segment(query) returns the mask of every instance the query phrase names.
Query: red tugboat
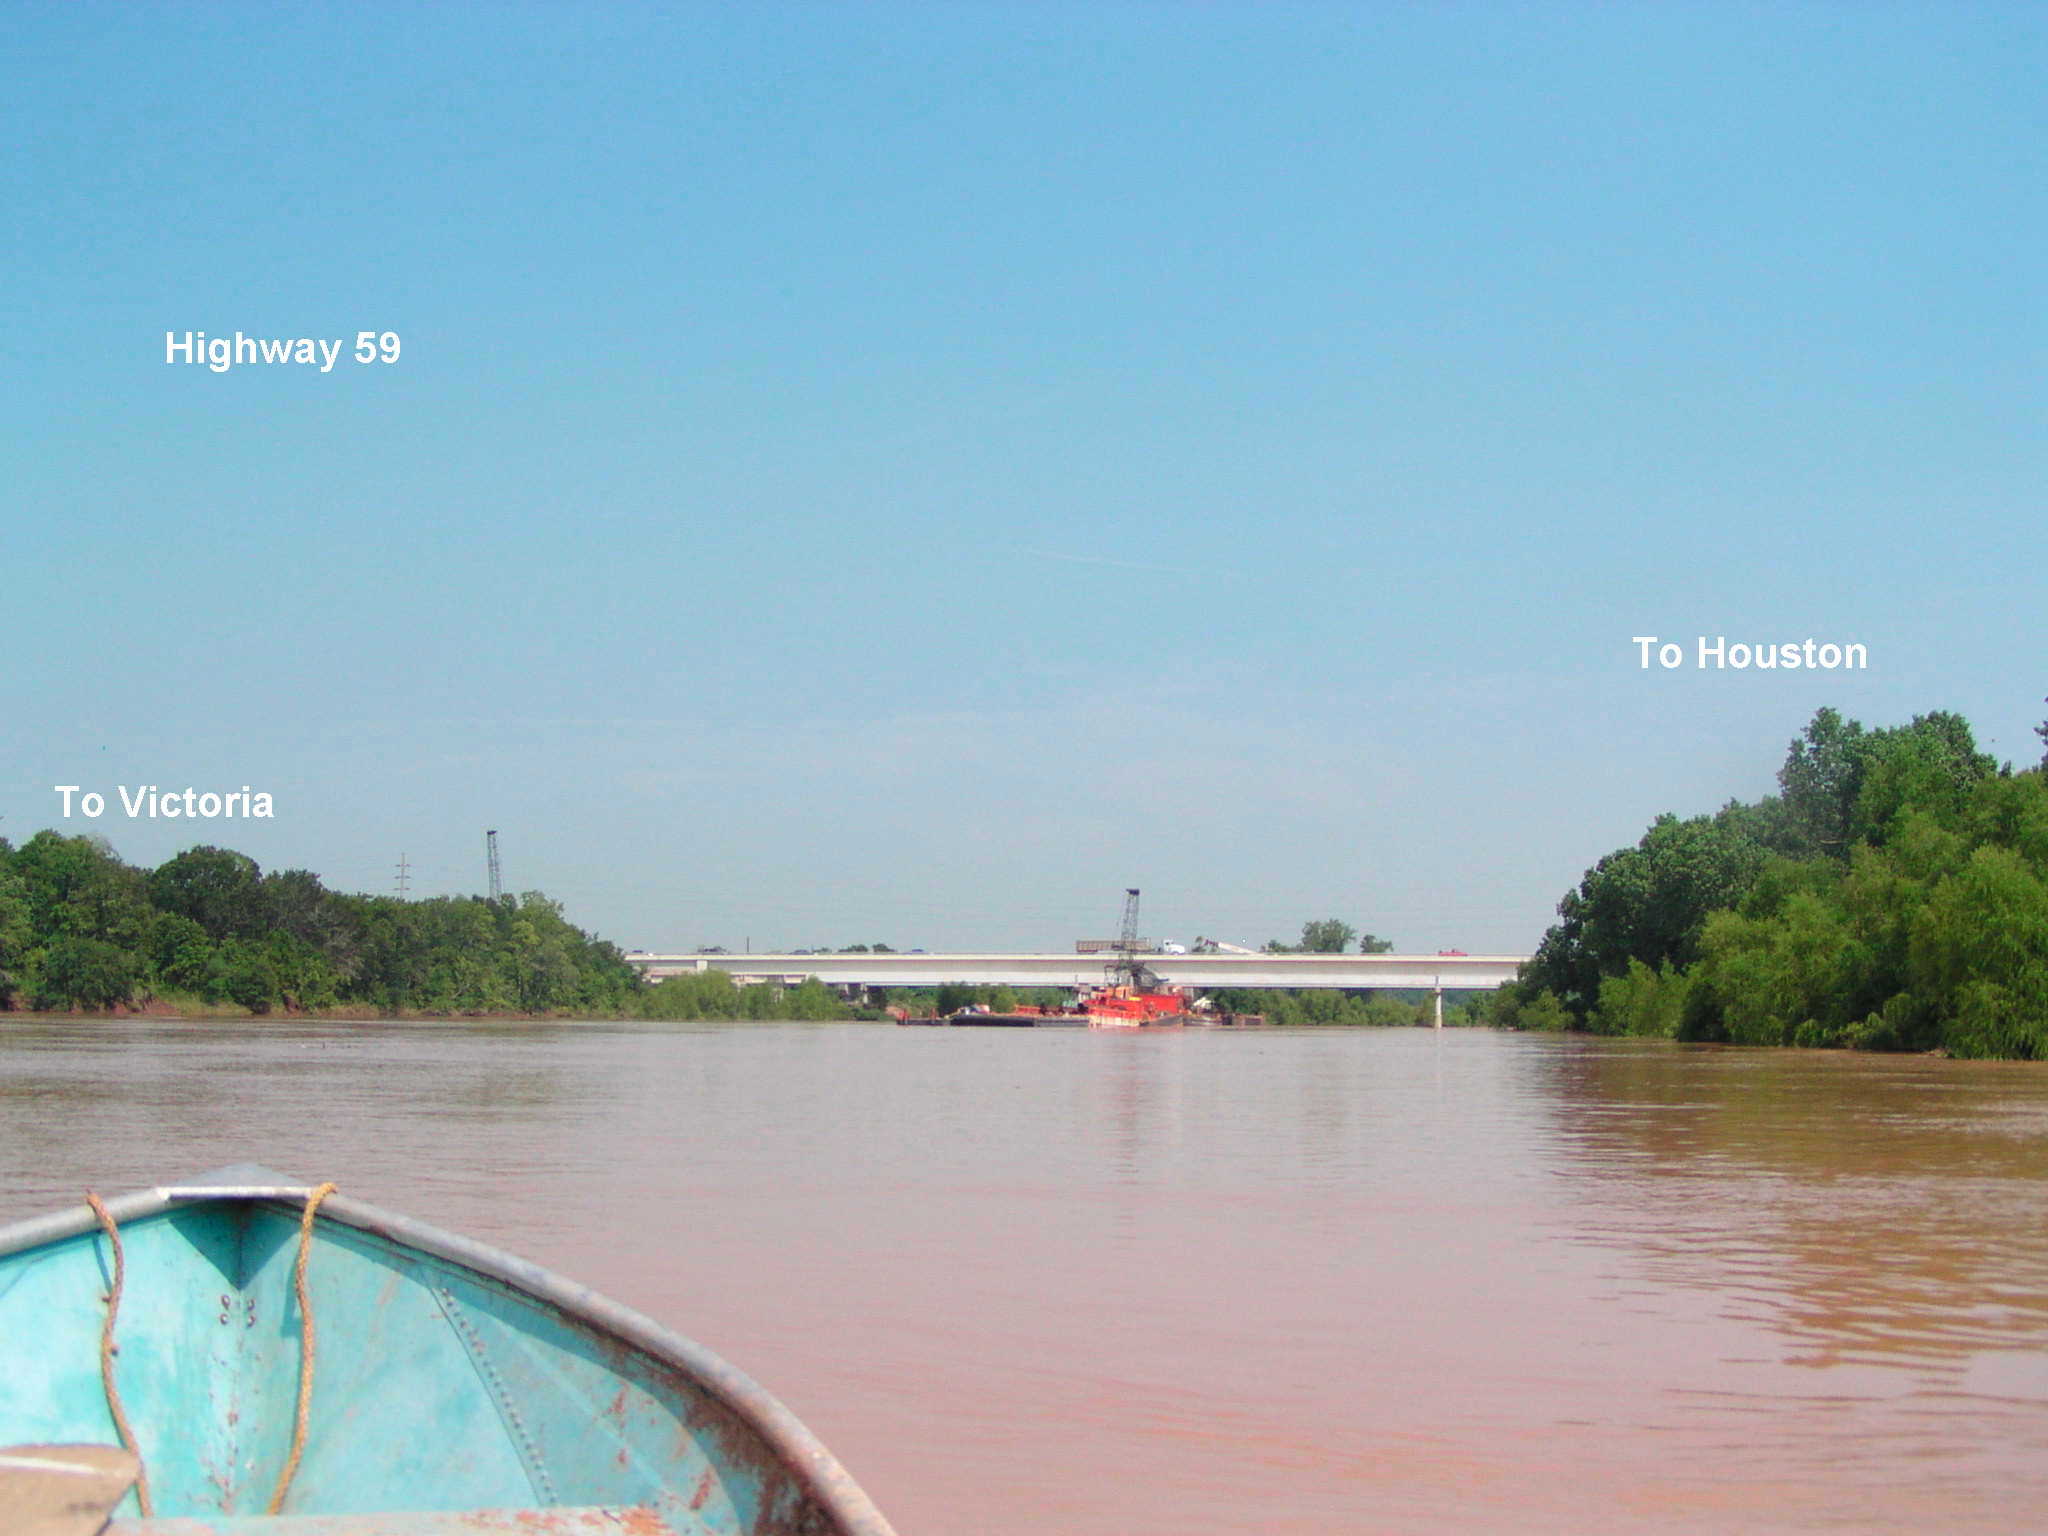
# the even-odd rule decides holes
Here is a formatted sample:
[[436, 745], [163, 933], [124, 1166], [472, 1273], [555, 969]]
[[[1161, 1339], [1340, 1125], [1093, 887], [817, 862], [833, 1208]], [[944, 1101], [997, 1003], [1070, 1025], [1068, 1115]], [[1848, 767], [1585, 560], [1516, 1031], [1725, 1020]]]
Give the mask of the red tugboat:
[[[944, 1016], [926, 1021], [957, 1026], [1014, 1027], [1124, 1028], [1174, 1026], [1201, 1023], [1237, 1022], [1236, 1017], [1196, 1012], [1179, 990], [1147, 990], [1135, 985], [1111, 984], [1084, 992], [1073, 1004], [1063, 1007], [1021, 1006], [998, 1013], [981, 1004], [971, 1005]], [[906, 1018], [898, 1022], [920, 1022]]]
[[1177, 989], [1147, 990], [1137, 985], [1118, 983], [1097, 989], [1078, 1000], [1074, 1011], [1084, 1016], [1089, 1028], [1111, 1028], [1155, 1026], [1177, 1026], [1200, 1021], [1190, 1009], [1185, 995]]

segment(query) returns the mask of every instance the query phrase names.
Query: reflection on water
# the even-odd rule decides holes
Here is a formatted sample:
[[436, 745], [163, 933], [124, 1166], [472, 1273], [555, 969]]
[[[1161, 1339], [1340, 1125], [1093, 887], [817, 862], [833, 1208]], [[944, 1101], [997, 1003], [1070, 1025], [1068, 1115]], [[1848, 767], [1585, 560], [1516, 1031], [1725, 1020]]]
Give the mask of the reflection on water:
[[1631, 1174], [1576, 1204], [1576, 1237], [1622, 1247], [1665, 1284], [1709, 1288], [1728, 1315], [1757, 1322], [1784, 1337], [1787, 1362], [1813, 1366], [1872, 1364], [1909, 1368], [1928, 1390], [1954, 1387], [1992, 1351], [2022, 1352], [2035, 1391], [2048, 1384], [2048, 1244], [2040, 1240], [2048, 1178], [2048, 1098], [2039, 1068], [2025, 1064], [1960, 1065], [1923, 1058], [1806, 1057], [1785, 1053], [1587, 1048], [1551, 1057], [1561, 1124], [1577, 1159]]
[[772, 1386], [844, 1457], [908, 1536], [1008, 1533], [1624, 1530], [2019, 1530], [2048, 1502], [2048, 1068], [1408, 1031], [1116, 1033], [824, 1026], [108, 1025], [7, 1020], [0, 1040], [0, 1219], [241, 1160], [257, 1159], [530, 1255], [700, 1338]]

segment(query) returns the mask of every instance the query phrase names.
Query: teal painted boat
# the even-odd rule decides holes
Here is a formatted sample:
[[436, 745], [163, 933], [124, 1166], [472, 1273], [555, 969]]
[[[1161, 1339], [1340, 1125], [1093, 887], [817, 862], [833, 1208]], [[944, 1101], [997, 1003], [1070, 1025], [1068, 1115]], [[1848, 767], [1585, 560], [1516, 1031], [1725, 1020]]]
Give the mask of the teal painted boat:
[[[0, 1447], [0, 1521], [10, 1529], [97, 1532], [109, 1510], [108, 1536], [597, 1536], [892, 1536], [890, 1526], [829, 1452], [772, 1396], [706, 1349], [539, 1266], [341, 1195], [245, 1165], [0, 1230]], [[117, 1474], [122, 1452], [78, 1453], [109, 1492], [92, 1515], [83, 1473], [60, 1467], [73, 1445], [130, 1446], [141, 1466], [133, 1488]]]

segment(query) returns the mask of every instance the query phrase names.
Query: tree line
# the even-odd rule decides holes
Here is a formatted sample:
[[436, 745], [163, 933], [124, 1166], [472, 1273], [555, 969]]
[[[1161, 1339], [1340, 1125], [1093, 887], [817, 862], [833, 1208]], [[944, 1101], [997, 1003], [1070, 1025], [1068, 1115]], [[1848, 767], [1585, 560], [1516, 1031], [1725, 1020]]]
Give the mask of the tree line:
[[1358, 940], [1357, 954], [1390, 953], [1393, 947], [1392, 941], [1379, 938], [1370, 933], [1362, 934], [1350, 924], [1334, 918], [1305, 921], [1299, 943], [1290, 944], [1278, 939], [1270, 940], [1262, 947], [1263, 952], [1278, 954], [1301, 953], [1345, 953], [1354, 939]]
[[333, 892], [305, 869], [265, 873], [247, 855], [216, 847], [194, 847], [149, 870], [129, 865], [102, 839], [45, 830], [16, 849], [0, 838], [0, 1007], [109, 1010], [157, 999], [236, 1005], [255, 1013], [355, 1006], [430, 1013], [601, 1012], [625, 1009], [640, 989], [639, 977], [615, 949], [567, 923], [558, 904], [536, 891], [495, 902], [481, 897], [394, 898]]
[[1945, 1052], [1966, 1057], [2048, 1058], [2048, 779], [2040, 768], [2016, 772], [1978, 750], [1969, 723], [1953, 713], [1922, 714], [1904, 726], [1870, 729], [1823, 708], [1790, 745], [1773, 796], [1696, 817], [1659, 816], [1636, 844], [1603, 857], [1559, 903], [1558, 916], [1518, 980], [1487, 1000], [1485, 1016], [1496, 1023], [1737, 1043]]
[[[257, 1014], [355, 1009], [430, 1014], [554, 1014], [678, 1020], [838, 1019], [881, 1016], [879, 1008], [851, 1006], [814, 978], [792, 987], [737, 984], [723, 972], [686, 973], [649, 986], [614, 946], [570, 925], [556, 903], [537, 891], [497, 901], [475, 896], [407, 899], [332, 891], [307, 870], [265, 871], [247, 854], [212, 846], [191, 847], [152, 869], [129, 865], [103, 838], [44, 830], [17, 848], [0, 838], [0, 1009], [109, 1011], [148, 1005], [232, 1006]], [[1406, 1023], [1415, 1018], [1414, 1004], [1362, 994], [1227, 993], [1224, 1006], [1291, 1023]], [[968, 1004], [1057, 1006], [1064, 992], [955, 984], [903, 994], [913, 1011], [948, 1011]], [[1272, 944], [1276, 952], [1341, 952], [1359, 935], [1350, 925], [1328, 918], [1304, 924], [1300, 945]], [[848, 945], [838, 953], [892, 953], [890, 945]], [[1381, 952], [1390, 946], [1365, 934], [1360, 951]]]

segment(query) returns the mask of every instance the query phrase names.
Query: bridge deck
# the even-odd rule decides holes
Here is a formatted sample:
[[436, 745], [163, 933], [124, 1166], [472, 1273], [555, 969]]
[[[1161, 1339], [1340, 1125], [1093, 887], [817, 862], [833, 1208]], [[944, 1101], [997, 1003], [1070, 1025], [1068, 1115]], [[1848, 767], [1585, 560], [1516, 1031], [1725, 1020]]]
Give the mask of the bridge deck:
[[[955, 982], [989, 985], [1083, 987], [1102, 983], [1113, 956], [1064, 953], [826, 954], [691, 955], [634, 953], [625, 958], [654, 981], [689, 972], [722, 971], [742, 982], [772, 981], [792, 985], [811, 975], [834, 985], [930, 987]], [[1148, 970], [1165, 982], [1197, 988], [1493, 989], [1514, 978], [1526, 955], [1146, 954], [1140, 956]]]

